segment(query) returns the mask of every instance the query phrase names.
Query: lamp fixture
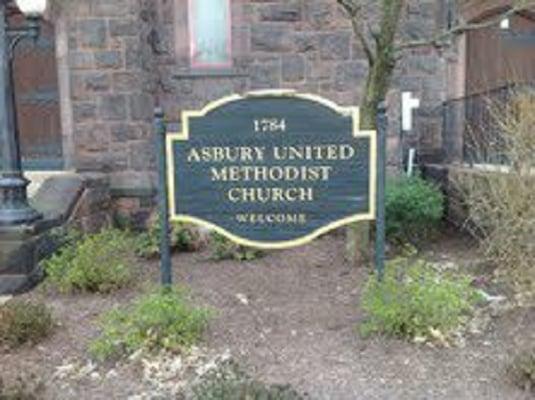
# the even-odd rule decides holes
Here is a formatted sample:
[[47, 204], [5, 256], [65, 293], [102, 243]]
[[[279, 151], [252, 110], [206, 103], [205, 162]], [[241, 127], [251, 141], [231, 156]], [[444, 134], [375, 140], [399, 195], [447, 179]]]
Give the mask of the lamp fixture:
[[21, 12], [27, 16], [32, 17], [37, 17], [42, 15], [45, 11], [47, 7], [47, 0], [16, 0], [16, 3]]

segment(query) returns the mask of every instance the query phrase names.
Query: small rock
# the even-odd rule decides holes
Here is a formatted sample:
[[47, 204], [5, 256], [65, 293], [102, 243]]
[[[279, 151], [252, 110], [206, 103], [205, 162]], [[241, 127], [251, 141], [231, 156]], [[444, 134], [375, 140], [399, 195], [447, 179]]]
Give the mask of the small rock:
[[67, 364], [57, 367], [52, 379], [64, 379], [69, 375], [74, 372], [75, 368], [76, 368], [75, 364], [69, 363], [71, 364]]
[[139, 360], [143, 353], [143, 349], [140, 349], [131, 354], [128, 358], [131, 361], [135, 361]]
[[449, 348], [450, 346], [449, 342], [448, 341], [444, 335], [440, 330], [430, 327], [429, 330], [430, 336], [434, 339], [444, 347]]
[[118, 375], [118, 374], [116, 370], [115, 369], [111, 369], [113, 370], [108, 371], [106, 375], [106, 378], [109, 379], [113, 379], [119, 376]]
[[498, 295], [499, 296], [494, 296], [489, 294], [483, 290], [479, 289], [478, 292], [483, 298], [484, 300], [485, 301], [489, 303], [498, 302], [504, 302], [508, 299], [504, 296]]
[[416, 344], [422, 344], [426, 342], [427, 340], [427, 338], [423, 336], [416, 336], [413, 338], [413, 342]]
[[170, 372], [173, 374], [179, 371], [183, 368], [183, 362], [181, 357], [176, 357], [171, 363], [169, 367]]
[[82, 378], [89, 375], [89, 376], [94, 372], [97, 367], [92, 361], [88, 361], [86, 365], [79, 370], [77, 376], [79, 377], [77, 378]]
[[249, 305], [249, 301], [247, 297], [243, 294], [239, 293], [237, 295], [236, 293], [236, 297], [242, 304], [246, 305]]
[[93, 380], [99, 380], [101, 377], [99, 373], [95, 371], [90, 374], [90, 378]]

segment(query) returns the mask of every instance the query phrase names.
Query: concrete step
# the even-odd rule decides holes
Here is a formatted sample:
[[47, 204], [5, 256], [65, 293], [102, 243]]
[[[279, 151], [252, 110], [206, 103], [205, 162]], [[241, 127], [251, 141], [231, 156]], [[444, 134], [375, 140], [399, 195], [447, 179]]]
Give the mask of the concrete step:
[[33, 198], [39, 189], [48, 178], [55, 177], [64, 175], [68, 175], [73, 173], [73, 171], [25, 171], [24, 174], [26, 178], [30, 180], [30, 184], [28, 187], [28, 197]]

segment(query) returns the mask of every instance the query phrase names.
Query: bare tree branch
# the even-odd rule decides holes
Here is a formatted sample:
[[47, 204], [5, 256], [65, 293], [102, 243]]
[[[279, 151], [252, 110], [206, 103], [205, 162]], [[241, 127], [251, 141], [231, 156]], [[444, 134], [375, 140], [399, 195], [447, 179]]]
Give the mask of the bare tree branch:
[[361, 25], [363, 21], [361, 17], [361, 5], [355, 1], [349, 0], [337, 0], [338, 4], [340, 4], [344, 10], [348, 13], [351, 21], [353, 30], [359, 41], [368, 60], [370, 67], [375, 63], [375, 54], [370, 43], [365, 33], [361, 28]]
[[471, 31], [482, 29], [498, 25], [502, 20], [511, 16], [521, 11], [524, 11], [535, 6], [535, 1], [524, 1], [517, 5], [512, 7], [503, 13], [487, 21], [478, 23], [464, 23], [454, 27], [431, 38], [429, 38], [402, 43], [396, 47], [397, 51], [429, 46], [439, 48], [445, 47], [450, 44], [449, 40], [455, 36]]

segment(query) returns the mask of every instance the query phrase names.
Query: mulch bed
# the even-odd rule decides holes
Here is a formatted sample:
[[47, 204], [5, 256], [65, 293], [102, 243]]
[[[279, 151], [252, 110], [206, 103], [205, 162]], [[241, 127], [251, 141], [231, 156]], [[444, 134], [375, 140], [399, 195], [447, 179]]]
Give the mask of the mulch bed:
[[[535, 310], [517, 310], [495, 320], [481, 336], [469, 337], [464, 348], [434, 348], [386, 338], [361, 339], [355, 328], [364, 317], [359, 307], [359, 299], [363, 285], [370, 271], [363, 267], [352, 267], [344, 259], [344, 238], [340, 235], [328, 235], [310, 245], [291, 250], [272, 252], [253, 262], [211, 261], [207, 253], [180, 254], [173, 259], [175, 281], [190, 288], [198, 302], [211, 307], [217, 312], [202, 345], [214, 352], [229, 351], [256, 378], [270, 384], [289, 384], [314, 399], [354, 400], [359, 399], [418, 399], [517, 400], [533, 398], [508, 384], [504, 371], [512, 356], [530, 347], [535, 340]], [[37, 290], [23, 296], [43, 300], [54, 309], [54, 314], [61, 324], [53, 336], [34, 348], [26, 347], [16, 351], [0, 354], [1, 375], [7, 383], [22, 375], [27, 377], [33, 374], [45, 382], [45, 390], [39, 395], [45, 399], [141, 399], [140, 393], [148, 394], [139, 364], [132, 362], [100, 366], [79, 379], [62, 379], [57, 368], [76, 363], [83, 365], [88, 362], [87, 343], [98, 334], [96, 320], [103, 311], [128, 302], [140, 292], [137, 287], [107, 296], [88, 295], [62, 296]], [[461, 239], [442, 237], [439, 244], [426, 251], [429, 257], [458, 262], [472, 257], [471, 248]], [[154, 262], [145, 264], [143, 282], [158, 282], [158, 264]]]

